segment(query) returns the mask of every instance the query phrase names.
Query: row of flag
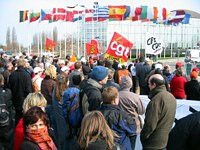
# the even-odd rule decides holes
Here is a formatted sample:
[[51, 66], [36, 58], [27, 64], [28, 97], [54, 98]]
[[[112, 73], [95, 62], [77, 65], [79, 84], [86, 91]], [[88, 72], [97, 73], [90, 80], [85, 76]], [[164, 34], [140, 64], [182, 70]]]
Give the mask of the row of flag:
[[73, 22], [80, 20], [83, 20], [87, 22], [94, 21], [102, 21], [106, 20], [113, 21], [117, 21], [128, 20], [137, 21], [139, 20], [143, 22], [152, 21], [155, 23], [172, 24], [177, 24], [179, 23], [188, 24], [190, 19], [190, 14], [186, 14], [184, 10], [179, 10], [168, 12], [165, 7], [161, 9], [157, 7], [152, 7], [146, 6], [136, 7], [134, 8], [126, 5], [108, 6], [104, 6], [94, 5], [92, 9], [76, 10], [75, 9], [77, 8], [66, 7], [68, 8], [53, 8], [53, 10], [49, 10], [43, 9], [42, 8], [40, 12], [38, 12], [31, 10], [24, 10], [19, 12], [20, 19], [18, 20], [21, 22], [27, 21], [32, 22], [39, 20], [42, 21], [47, 20], [50, 22], [52, 22], [60, 20], [64, 21]]

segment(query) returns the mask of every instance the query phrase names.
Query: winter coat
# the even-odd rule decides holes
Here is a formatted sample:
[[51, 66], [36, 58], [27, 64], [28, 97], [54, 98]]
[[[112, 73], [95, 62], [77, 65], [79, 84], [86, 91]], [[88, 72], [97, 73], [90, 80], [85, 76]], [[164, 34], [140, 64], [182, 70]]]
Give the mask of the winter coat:
[[44, 96], [47, 101], [47, 105], [51, 105], [52, 103], [52, 98], [53, 88], [55, 87], [56, 83], [56, 81], [52, 79], [48, 78], [50, 77], [46, 77], [42, 80], [41, 87], [41, 92]]
[[11, 90], [13, 96], [12, 100], [16, 110], [22, 110], [22, 107], [24, 100], [28, 94], [33, 92], [32, 85], [32, 83], [30, 75], [26, 72], [24, 68], [20, 66], [17, 70], [12, 73], [11, 74], [9, 78], [9, 87]]
[[133, 118], [130, 117], [127, 113], [123, 111], [116, 105], [106, 104], [102, 104], [100, 110], [104, 116], [110, 128], [115, 131], [115, 132], [119, 137], [116, 142], [120, 145], [121, 149], [126, 150], [131, 150], [131, 145], [129, 136], [133, 136], [136, 135], [136, 127]]
[[175, 98], [180, 99], [185, 99], [186, 97], [185, 90], [184, 90], [186, 82], [187, 82], [186, 78], [182, 76], [174, 76], [171, 81], [170, 84], [171, 93], [173, 94]]
[[88, 109], [90, 111], [94, 110], [98, 110], [99, 109], [102, 102], [102, 95], [101, 93], [103, 88], [101, 84], [100, 84], [95, 80], [90, 78], [86, 81], [84, 81], [84, 83], [80, 86], [81, 90], [82, 91], [87, 94], [89, 106]]
[[149, 103], [147, 106], [145, 116], [145, 120], [143, 128], [141, 132], [141, 136], [140, 137], [142, 145], [144, 149], [162, 149], [166, 147], [168, 138], [168, 135], [172, 127], [175, 118], [176, 106], [176, 100], [172, 94], [166, 91], [166, 89], [164, 85], [162, 85], [157, 87], [150, 91], [149, 97], [151, 101]]
[[40, 150], [40, 147], [36, 144], [33, 142], [28, 140], [24, 140], [20, 147], [20, 150], [28, 150], [26, 149], [31, 150]]
[[199, 150], [200, 148], [200, 144], [199, 140], [200, 134], [200, 112], [195, 112], [197, 113], [191, 114], [177, 121], [176, 124], [169, 134], [169, 138], [167, 146], [167, 150]]
[[74, 87], [75, 86], [73, 82], [73, 80], [72, 80], [74, 75], [81, 75], [81, 77], [84, 77], [83, 73], [77, 70], [75, 70], [69, 74], [69, 87]]
[[200, 85], [198, 81], [193, 79], [192, 80], [187, 82], [185, 85], [185, 90], [186, 96], [188, 100], [199, 100], [200, 102]]
[[120, 91], [120, 87], [119, 84], [116, 83], [112, 80], [107, 80], [107, 82], [104, 86], [104, 88], [113, 86], [114, 87], [118, 89], [118, 91]]

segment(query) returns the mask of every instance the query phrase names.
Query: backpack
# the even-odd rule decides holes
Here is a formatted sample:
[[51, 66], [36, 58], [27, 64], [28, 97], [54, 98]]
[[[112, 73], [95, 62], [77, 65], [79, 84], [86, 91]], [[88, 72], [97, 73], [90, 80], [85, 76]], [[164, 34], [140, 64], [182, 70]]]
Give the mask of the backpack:
[[5, 101], [6, 100], [5, 96], [6, 97], [5, 93], [7, 92], [5, 90], [1, 90], [0, 93], [0, 127], [4, 127], [9, 125], [10, 121], [10, 114]]
[[82, 119], [83, 119], [83, 116], [82, 111], [80, 105], [80, 99], [79, 95], [80, 91], [78, 88], [72, 87], [70, 88], [68, 88], [65, 92], [64, 90], [63, 99], [63, 108], [64, 116], [66, 120], [69, 124], [71, 127], [75, 128], [80, 127]]
[[36, 80], [39, 78], [36, 78], [32, 83], [33, 91], [37, 93], [37, 92], [41, 91], [39, 89], [39, 87], [36, 82]]

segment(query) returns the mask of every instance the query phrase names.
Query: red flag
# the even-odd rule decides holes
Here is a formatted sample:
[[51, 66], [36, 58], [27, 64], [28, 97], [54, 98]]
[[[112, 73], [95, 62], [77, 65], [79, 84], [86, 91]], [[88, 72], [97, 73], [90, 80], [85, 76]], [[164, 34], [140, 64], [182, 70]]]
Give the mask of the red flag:
[[98, 54], [99, 53], [98, 50], [98, 42], [95, 40], [91, 40], [91, 43], [86, 43], [86, 51], [87, 55], [94, 54]]
[[108, 58], [115, 59], [122, 61], [126, 61], [125, 62], [127, 61], [130, 54], [130, 51], [133, 45], [133, 43], [132, 43], [128, 40], [116, 32], [114, 32], [114, 34], [111, 40], [107, 50], [106, 52], [106, 56], [104, 57]]
[[74, 13], [71, 11], [66, 11], [66, 17], [65, 21], [73, 22], [74, 17]]
[[48, 51], [53, 51], [56, 45], [56, 42], [48, 38], [46, 38], [45, 49]]
[[66, 10], [63, 8], [53, 8], [53, 20], [56, 21], [61, 20], [65, 20], [66, 16]]

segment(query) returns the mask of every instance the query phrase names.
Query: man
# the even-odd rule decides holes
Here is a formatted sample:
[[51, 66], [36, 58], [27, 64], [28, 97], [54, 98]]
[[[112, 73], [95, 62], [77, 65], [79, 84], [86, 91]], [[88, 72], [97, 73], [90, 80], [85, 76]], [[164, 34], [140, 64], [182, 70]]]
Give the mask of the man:
[[155, 74], [151, 76], [150, 77], [148, 81], [150, 90], [149, 96], [148, 96], [150, 100], [151, 100], [147, 106], [145, 116], [145, 121], [143, 129], [142, 129], [140, 138], [144, 150], [164, 150], [167, 144], [168, 136], [169, 133], [171, 129], [175, 118], [176, 106], [176, 100], [173, 95], [166, 90], [164, 78], [159, 74]]
[[[90, 111], [94, 110], [98, 110], [99, 109], [102, 102], [102, 94], [101, 94], [103, 89], [103, 85], [107, 83], [108, 77], [108, 69], [105, 67], [101, 66], [97, 66], [93, 68], [91, 73], [90, 74], [90, 78], [84, 82], [85, 83], [80, 86], [81, 90], [81, 92], [86, 94], [87, 96], [87, 100], [89, 104], [88, 108], [87, 109], [84, 105], [84, 111], [86, 109]], [[83, 102], [83, 99], [82, 100]]]
[[82, 63], [80, 62], [75, 62], [74, 65], [75, 70], [69, 74], [69, 87], [74, 87], [75, 86], [72, 80], [73, 76], [76, 75], [81, 75], [82, 78], [84, 78], [84, 76], [82, 70]]
[[23, 111], [22, 107], [24, 100], [28, 94], [33, 92], [32, 85], [31, 76], [27, 73], [25, 69], [26, 61], [23, 59], [19, 59], [17, 63], [17, 70], [12, 73], [9, 78], [9, 86], [11, 90], [13, 96], [12, 100], [16, 111], [15, 120], [15, 124], [17, 125], [20, 118], [24, 117], [23, 116], [22, 109]]

